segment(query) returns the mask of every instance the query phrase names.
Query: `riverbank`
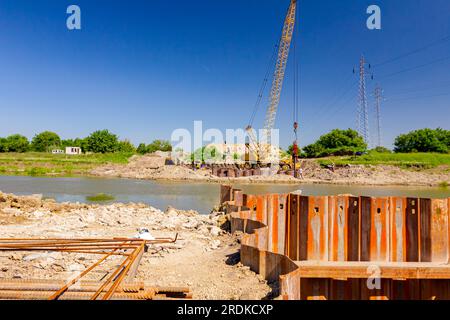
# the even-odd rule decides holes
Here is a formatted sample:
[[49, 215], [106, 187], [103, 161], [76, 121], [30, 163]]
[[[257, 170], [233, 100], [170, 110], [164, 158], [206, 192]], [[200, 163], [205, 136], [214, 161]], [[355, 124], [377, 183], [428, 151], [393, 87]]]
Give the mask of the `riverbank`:
[[[334, 157], [322, 159], [302, 159], [303, 179], [296, 179], [291, 176], [281, 174], [272, 176], [257, 176], [234, 178], [222, 178], [212, 175], [209, 169], [192, 170], [184, 166], [165, 165], [165, 159], [159, 156], [149, 155], [142, 156], [127, 154], [97, 154], [72, 156], [43, 153], [29, 153], [21, 154], [5, 153], [0, 155], [0, 175], [17, 175], [59, 177], [107, 177], [180, 182], [193, 181], [220, 184], [224, 183], [247, 184], [298, 184], [303, 183], [320, 184], [383, 186], [413, 186], [444, 187], [450, 185], [450, 155], [418, 154], [373, 154], [360, 157]], [[329, 164], [335, 164], [334, 170], [326, 169]]]
[[[163, 211], [143, 204], [133, 203], [127, 204], [91, 205], [76, 203], [58, 203], [53, 200], [45, 199], [38, 195], [30, 196], [17, 196], [0, 192], [0, 234], [5, 238], [32, 238], [96, 238], [133, 237], [137, 235], [137, 228], [147, 228], [153, 237], [174, 237], [178, 232], [178, 239], [175, 243], [152, 245], [142, 258], [136, 278], [156, 286], [190, 286], [194, 299], [261, 299], [271, 295], [272, 289], [263, 279], [238, 263], [239, 259], [239, 247], [238, 238], [232, 236], [220, 228], [228, 219], [219, 211], [208, 215], [200, 215], [194, 210], [179, 210], [170, 207]], [[99, 257], [84, 254], [50, 253], [0, 252], [0, 278], [37, 278], [68, 279], [83, 270]], [[93, 272], [91, 280], [100, 280], [106, 274]]]
[[94, 154], [71, 155], [47, 153], [43, 152], [29, 152], [25, 153], [0, 153], [0, 175], [16, 175], [39, 176], [88, 176], [90, 171], [94, 168], [108, 164], [127, 164], [129, 159], [133, 155], [128, 153]]
[[409, 167], [408, 169], [393, 165], [350, 164], [340, 165], [331, 170], [323, 166], [316, 160], [302, 160], [303, 179], [297, 179], [291, 176], [280, 174], [269, 176], [257, 176], [233, 178], [228, 178], [213, 176], [210, 169], [193, 170], [189, 168], [180, 166], [164, 165], [158, 157], [148, 156], [132, 157], [127, 164], [109, 164], [92, 169], [89, 174], [96, 176], [170, 181], [196, 181], [216, 183], [255, 184], [259, 183], [288, 184], [310, 183], [323, 184], [358, 185], [387, 186], [391, 185], [402, 186], [427, 186], [431, 187], [446, 186], [450, 183], [450, 166], [445, 164], [422, 169]]

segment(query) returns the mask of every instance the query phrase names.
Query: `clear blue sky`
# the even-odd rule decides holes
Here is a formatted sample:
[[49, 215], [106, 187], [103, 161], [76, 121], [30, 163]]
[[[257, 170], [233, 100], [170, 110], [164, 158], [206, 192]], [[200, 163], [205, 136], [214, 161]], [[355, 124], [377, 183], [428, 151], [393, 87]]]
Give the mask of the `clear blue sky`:
[[[289, 0], [192, 0], [188, 1], [144, 0], [115, 1], [81, 0], [0, 0], [0, 137], [19, 132], [31, 138], [35, 133], [45, 130], [56, 131], [63, 138], [85, 137], [94, 130], [106, 128], [135, 143], [148, 142], [156, 138], [168, 138], [175, 128], [192, 128], [194, 120], [203, 120], [205, 128], [244, 128], [248, 121], [274, 45], [278, 41]], [[298, 58], [300, 65], [300, 145], [310, 143], [332, 128], [355, 127], [357, 86], [350, 86], [358, 79], [351, 73], [363, 52], [373, 65], [425, 46], [450, 35], [450, 1], [446, 0], [338, 0], [299, 0]], [[442, 41], [427, 49], [373, 69], [375, 81], [368, 81], [368, 94], [372, 119], [373, 101], [371, 94], [376, 80], [383, 86], [386, 99], [382, 107], [383, 142], [390, 147], [395, 136], [413, 129], [425, 127], [441, 127], [449, 129], [450, 109], [450, 41]], [[281, 131], [282, 147], [292, 143], [293, 65], [290, 59], [276, 125]], [[69, 31], [66, 27], [66, 7], [71, 4], [80, 5], [82, 12], [82, 31]], [[371, 31], [366, 28], [366, 8], [372, 3], [382, 8], [382, 31]], [[267, 101], [265, 97], [254, 126], [262, 126]], [[429, 65], [406, 72], [385, 76], [425, 64]], [[376, 131], [371, 120], [371, 132]]]

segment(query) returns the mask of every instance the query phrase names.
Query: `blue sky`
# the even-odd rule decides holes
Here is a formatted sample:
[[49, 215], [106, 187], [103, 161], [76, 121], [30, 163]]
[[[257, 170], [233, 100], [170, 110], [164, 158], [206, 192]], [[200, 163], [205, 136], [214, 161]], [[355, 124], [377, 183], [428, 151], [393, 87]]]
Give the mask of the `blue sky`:
[[[159, 138], [168, 139], [175, 128], [192, 129], [194, 120], [203, 120], [203, 128], [241, 128], [247, 126], [274, 44], [278, 41], [289, 0], [193, 0], [189, 1], [141, 0], [117, 1], [95, 0], [47, 1], [0, 0], [0, 137], [19, 132], [31, 138], [38, 132], [51, 129], [66, 138], [87, 136], [93, 130], [106, 128], [137, 144]], [[433, 43], [431, 47], [392, 62], [372, 68], [375, 81], [368, 80], [368, 93], [371, 122], [370, 132], [375, 133], [372, 92], [377, 81], [383, 88], [386, 99], [382, 106], [383, 143], [390, 147], [396, 135], [416, 128], [439, 127], [449, 129], [450, 109], [450, 41], [438, 41], [450, 35], [450, 1], [446, 0], [369, 0], [299, 0], [297, 57], [300, 67], [300, 145], [310, 143], [332, 128], [355, 128], [357, 101], [357, 77], [351, 73], [363, 53], [373, 66]], [[276, 125], [280, 129], [281, 145], [285, 147], [292, 142], [293, 78], [293, 59], [291, 54]], [[66, 8], [71, 4], [80, 5], [82, 13], [82, 31], [69, 31], [66, 27]], [[366, 8], [372, 4], [380, 5], [382, 12], [382, 30], [369, 31], [366, 27]], [[267, 100], [265, 96], [253, 127], [262, 127]]]

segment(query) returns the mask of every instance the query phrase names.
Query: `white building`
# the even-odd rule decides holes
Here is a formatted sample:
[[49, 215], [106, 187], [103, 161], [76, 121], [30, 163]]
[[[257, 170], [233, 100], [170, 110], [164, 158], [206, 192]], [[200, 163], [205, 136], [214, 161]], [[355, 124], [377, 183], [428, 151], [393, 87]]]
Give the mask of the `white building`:
[[79, 147], [66, 147], [65, 149], [65, 153], [68, 155], [78, 155], [82, 153], [81, 148]]
[[64, 150], [58, 149], [54, 149], [50, 152], [52, 152], [52, 154], [63, 154], [64, 152]]

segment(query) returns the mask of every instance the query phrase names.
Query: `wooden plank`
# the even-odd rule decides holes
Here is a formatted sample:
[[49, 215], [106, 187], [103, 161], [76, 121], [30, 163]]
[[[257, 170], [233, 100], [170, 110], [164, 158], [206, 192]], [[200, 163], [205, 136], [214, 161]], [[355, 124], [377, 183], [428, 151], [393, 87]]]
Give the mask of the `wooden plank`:
[[406, 205], [406, 199], [402, 197], [390, 197], [390, 226], [391, 230], [390, 235], [390, 261], [397, 262], [402, 262], [406, 261]]
[[420, 258], [420, 262], [431, 262], [431, 199], [420, 199]]
[[299, 206], [298, 210], [299, 214], [299, 223], [298, 232], [299, 236], [298, 255], [298, 260], [308, 260], [308, 248], [307, 244], [308, 240], [308, 223], [309, 201], [309, 197], [299, 196], [298, 199]]
[[348, 199], [348, 261], [359, 261], [359, 257], [360, 229], [360, 202], [358, 197], [353, 197], [349, 196]]
[[371, 231], [371, 197], [360, 197], [360, 209], [361, 207], [360, 213], [361, 225], [360, 230], [361, 234], [360, 239], [361, 239], [360, 246], [360, 261], [370, 261]]
[[419, 198], [407, 198], [406, 201], [407, 205], [406, 210], [406, 261], [410, 262], [414, 262], [419, 261]]

